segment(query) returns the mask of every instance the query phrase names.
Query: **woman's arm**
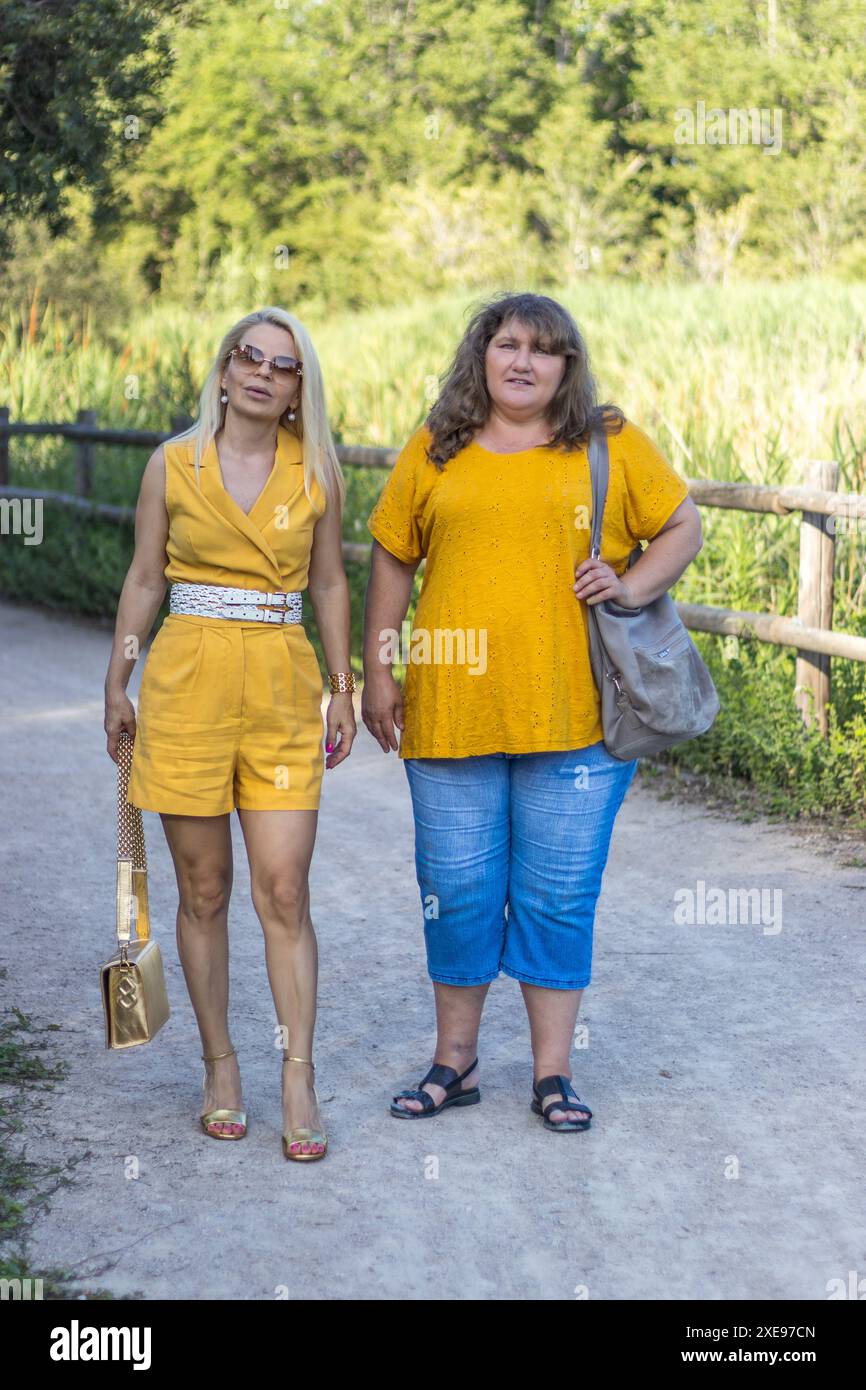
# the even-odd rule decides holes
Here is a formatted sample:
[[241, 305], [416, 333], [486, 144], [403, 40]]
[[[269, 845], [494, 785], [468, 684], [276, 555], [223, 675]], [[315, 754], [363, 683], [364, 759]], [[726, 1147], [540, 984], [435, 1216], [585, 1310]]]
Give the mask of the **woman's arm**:
[[691, 498], [687, 497], [681, 502], [644, 551], [639, 560], [619, 577], [610, 565], [591, 557], [575, 569], [576, 581], [573, 587], [576, 597], [593, 604], [609, 598], [626, 608], [638, 608], [651, 602], [670, 589], [702, 548], [702, 533], [699, 512]]
[[148, 636], [164, 598], [167, 586], [164, 572], [167, 561], [166, 548], [169, 520], [165, 504], [165, 461], [161, 444], [150, 457], [143, 472], [135, 516], [135, 550], [119, 598], [113, 644], [105, 681], [105, 727], [108, 754], [116, 763], [119, 738], [123, 730], [135, 738], [135, 709], [125, 692], [142, 644]]
[[422, 557], [408, 563], [400, 561], [375, 539], [372, 543], [371, 568], [366, 594], [363, 655], [364, 685], [362, 696], [362, 719], [385, 752], [399, 749], [394, 727], [403, 730], [403, 700], [399, 685], [393, 678], [391, 661], [382, 657], [382, 646], [385, 633], [392, 632], [400, 633], [411, 598], [414, 576]]
[[[351, 672], [349, 647], [350, 611], [348, 583], [342, 560], [341, 509], [335, 496], [315, 525], [309, 565], [308, 590], [329, 673]], [[338, 765], [349, 753], [357, 731], [351, 691], [331, 694], [326, 717], [326, 745], [336, 750], [325, 760], [328, 769]]]

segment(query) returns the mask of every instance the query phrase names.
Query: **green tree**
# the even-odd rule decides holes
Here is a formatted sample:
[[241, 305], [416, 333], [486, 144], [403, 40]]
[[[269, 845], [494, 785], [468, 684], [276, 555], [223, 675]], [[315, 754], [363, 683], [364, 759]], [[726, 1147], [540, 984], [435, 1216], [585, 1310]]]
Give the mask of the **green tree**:
[[70, 0], [2, 0], [0, 7], [0, 143], [0, 256], [9, 253], [9, 222], [18, 215], [42, 216], [52, 235], [67, 232], [72, 222], [64, 206], [64, 192], [74, 185], [92, 193], [94, 219], [107, 224], [116, 212], [113, 178], [126, 120], [158, 120], [159, 110], [155, 92], [171, 59], [167, 24], [192, 8], [178, 0], [106, 0], [85, 4]]

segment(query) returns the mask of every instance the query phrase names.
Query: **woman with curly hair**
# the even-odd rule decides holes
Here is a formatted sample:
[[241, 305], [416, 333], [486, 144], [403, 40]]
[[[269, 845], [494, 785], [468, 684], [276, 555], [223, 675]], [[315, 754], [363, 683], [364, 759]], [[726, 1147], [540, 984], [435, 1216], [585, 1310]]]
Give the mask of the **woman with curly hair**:
[[[414, 813], [415, 861], [438, 1025], [433, 1065], [418, 1086], [393, 1096], [392, 1115], [416, 1120], [480, 1100], [477, 1036], [487, 990], [501, 971], [519, 981], [529, 1020], [534, 1069], [531, 1106], [549, 1131], [574, 1132], [589, 1128], [592, 1112], [571, 1085], [570, 1052], [582, 993], [589, 981], [595, 912], [614, 822], [638, 763], [618, 761], [605, 747], [589, 655], [586, 606], [609, 598], [626, 607], [640, 607], [668, 590], [701, 548], [701, 524], [687, 487], [649, 438], [614, 405], [598, 405], [584, 339], [567, 309], [547, 296], [524, 293], [496, 297], [474, 313], [427, 419], [405, 444], [367, 524], [375, 540], [366, 606], [362, 718], [385, 752], [398, 749], [406, 771]], [[610, 473], [600, 558], [590, 557], [591, 488], [587, 441], [597, 427], [609, 436]], [[420, 559], [426, 559], [402, 694], [391, 672]], [[642, 538], [651, 543], [625, 576], [629, 554]]]

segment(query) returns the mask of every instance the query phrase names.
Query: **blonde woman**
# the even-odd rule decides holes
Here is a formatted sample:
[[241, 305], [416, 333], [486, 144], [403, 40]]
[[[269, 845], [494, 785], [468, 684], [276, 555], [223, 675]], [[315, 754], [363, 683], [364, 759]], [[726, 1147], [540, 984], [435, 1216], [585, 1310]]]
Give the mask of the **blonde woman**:
[[[321, 1159], [328, 1150], [312, 1076], [317, 983], [317, 943], [310, 915], [308, 872], [314, 845], [323, 767], [334, 768], [348, 756], [356, 733], [349, 659], [349, 598], [341, 551], [341, 513], [345, 489], [328, 424], [320, 366], [308, 332], [297, 318], [276, 307], [252, 312], [227, 330], [205, 383], [195, 425], [156, 448], [144, 470], [136, 514], [135, 552], [120, 595], [114, 642], [105, 684], [107, 751], [115, 761], [122, 731], [135, 739], [128, 801], [160, 815], [179, 885], [176, 943], [200, 1033], [205, 1070], [202, 1127], [208, 1136], [231, 1141], [247, 1134], [239, 1067], [228, 1026], [228, 909], [233, 873], [230, 813], [237, 809], [249, 861], [253, 902], [264, 933], [266, 963], [283, 1050], [283, 1151], [289, 1160]], [[303, 589], [308, 590], [330, 674], [331, 696], [326, 718], [327, 762], [322, 757], [321, 672], [300, 618]], [[138, 716], [125, 692], [138, 651], [163, 601], [167, 582], [171, 584], [170, 611], [149, 650], [140, 686]]]
[[[415, 860], [438, 1029], [433, 1065], [417, 1086], [394, 1095], [390, 1113], [400, 1119], [425, 1119], [481, 1100], [477, 1039], [488, 985], [501, 971], [519, 981], [528, 1016], [533, 1063], [531, 1107], [551, 1132], [572, 1133], [589, 1128], [592, 1111], [572, 1087], [570, 1055], [577, 1013], [590, 973], [595, 910], [615, 819], [637, 765], [615, 759], [605, 747], [589, 657], [586, 606], [608, 598], [635, 608], [662, 594], [682, 574], [701, 546], [700, 521], [687, 487], [647, 436], [616, 407], [598, 405], [585, 344], [572, 315], [548, 296], [522, 294], [500, 296], [478, 309], [460, 343], [436, 404], [402, 450], [367, 524], [375, 540], [366, 616], [362, 718], [385, 752], [399, 748], [409, 783], [415, 823]], [[587, 445], [592, 427], [609, 434], [610, 474], [600, 558], [590, 558], [591, 489]], [[392, 678], [393, 634], [401, 632], [421, 556], [427, 563], [412, 632], [404, 694]], [[640, 538], [651, 543], [625, 577], [629, 554]]]

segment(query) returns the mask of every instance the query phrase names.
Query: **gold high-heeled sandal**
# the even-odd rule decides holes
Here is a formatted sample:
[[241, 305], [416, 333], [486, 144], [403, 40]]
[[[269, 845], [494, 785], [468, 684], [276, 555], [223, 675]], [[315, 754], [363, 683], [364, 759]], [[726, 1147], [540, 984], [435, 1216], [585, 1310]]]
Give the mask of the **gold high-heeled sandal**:
[[[308, 1161], [322, 1159], [327, 1152], [328, 1141], [327, 1136], [323, 1131], [311, 1129], [306, 1127], [296, 1127], [291, 1129], [289, 1135], [282, 1134], [282, 1145], [285, 1158], [297, 1161]], [[290, 1151], [290, 1145], [294, 1143], [302, 1144], [304, 1142], [323, 1145], [321, 1152], [311, 1152], [305, 1153], [301, 1151], [294, 1153]], [[287, 1061], [298, 1061], [310, 1066], [315, 1072], [315, 1066], [310, 1060], [283, 1054], [283, 1064]], [[318, 1105], [319, 1099], [314, 1085], [313, 1090]]]
[[[246, 1134], [246, 1112], [241, 1110], [220, 1108], [207, 1112], [199, 1117], [202, 1128], [207, 1135], [216, 1139], [233, 1140], [242, 1139]], [[211, 1124], [220, 1122], [242, 1125], [244, 1130], [240, 1133], [233, 1133], [221, 1131], [212, 1131], [207, 1127]], [[227, 1056], [234, 1055], [236, 1050], [233, 1048], [226, 1052], [209, 1057], [202, 1054], [202, 1059], [205, 1063], [214, 1061]], [[207, 1083], [207, 1072], [205, 1067], [204, 1085]]]

